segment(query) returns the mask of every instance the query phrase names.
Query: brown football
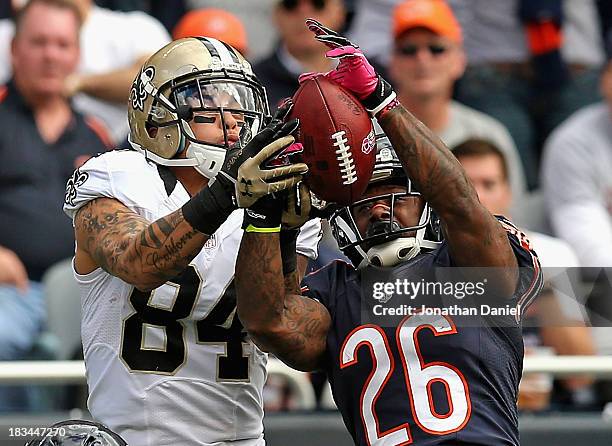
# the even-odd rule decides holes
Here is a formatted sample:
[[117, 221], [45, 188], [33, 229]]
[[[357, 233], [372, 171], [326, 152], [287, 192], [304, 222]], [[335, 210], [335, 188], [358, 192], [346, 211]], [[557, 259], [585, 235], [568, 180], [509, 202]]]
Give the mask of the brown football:
[[293, 97], [293, 108], [289, 118], [299, 118], [300, 125], [295, 137], [303, 146], [302, 160], [308, 165], [309, 171], [305, 178], [306, 183], [319, 198], [342, 205], [348, 205], [359, 199], [365, 191], [373, 171], [376, 153], [374, 132], [369, 114], [357, 99], [349, 92], [334, 82], [321, 75], [303, 82]]

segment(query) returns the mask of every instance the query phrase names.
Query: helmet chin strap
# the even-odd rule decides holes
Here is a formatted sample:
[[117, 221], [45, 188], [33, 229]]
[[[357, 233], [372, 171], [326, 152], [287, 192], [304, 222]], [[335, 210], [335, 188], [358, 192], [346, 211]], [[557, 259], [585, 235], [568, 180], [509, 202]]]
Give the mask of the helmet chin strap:
[[[186, 158], [196, 160], [197, 164], [193, 166], [200, 174], [209, 179], [214, 179], [222, 167], [226, 154], [226, 150], [222, 148], [195, 142], [190, 139], [186, 152]], [[195, 135], [188, 123], [183, 120], [180, 120], [181, 129], [189, 136], [196, 139]]]

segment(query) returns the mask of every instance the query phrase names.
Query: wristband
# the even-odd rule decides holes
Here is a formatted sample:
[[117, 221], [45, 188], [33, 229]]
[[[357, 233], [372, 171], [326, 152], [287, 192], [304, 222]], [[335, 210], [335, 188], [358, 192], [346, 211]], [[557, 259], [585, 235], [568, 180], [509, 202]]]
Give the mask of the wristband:
[[374, 91], [361, 101], [364, 106], [371, 116], [375, 116], [396, 98], [396, 94], [390, 84], [379, 75], [378, 76], [378, 82]]
[[280, 231], [282, 216], [282, 203], [270, 195], [259, 198], [251, 207], [245, 209], [242, 228], [247, 232], [272, 233]]
[[257, 227], [252, 224], [248, 224], [244, 229], [245, 232], [256, 233], [279, 233], [281, 229], [281, 227], [280, 226], [276, 227], [264, 228]]
[[383, 118], [388, 112], [398, 107], [400, 104], [399, 99], [395, 98], [390, 102], [381, 110], [375, 116], [376, 119], [379, 120]]
[[280, 233], [280, 247], [282, 262], [283, 275], [287, 275], [295, 271], [297, 267], [296, 242], [299, 230], [297, 229], [290, 230], [282, 230]]
[[184, 218], [192, 227], [200, 232], [210, 236], [222, 225], [235, 208], [230, 197], [220, 191], [218, 183], [216, 182], [209, 187], [205, 187], [182, 206], [182, 214]]

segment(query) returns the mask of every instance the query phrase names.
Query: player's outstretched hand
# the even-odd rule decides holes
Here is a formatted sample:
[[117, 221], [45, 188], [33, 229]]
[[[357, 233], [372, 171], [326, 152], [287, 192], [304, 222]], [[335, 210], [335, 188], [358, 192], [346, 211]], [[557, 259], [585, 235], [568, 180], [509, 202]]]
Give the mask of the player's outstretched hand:
[[[324, 75], [331, 79], [354, 94], [360, 100], [371, 115], [375, 116], [388, 105], [396, 99], [396, 95], [388, 82], [378, 75], [359, 47], [346, 38], [317, 21], [313, 19], [306, 19], [306, 25], [314, 34], [316, 39], [331, 49], [326, 52], [327, 57], [340, 60], [338, 67]], [[317, 74], [314, 73], [306, 73], [300, 76], [299, 81], [303, 82]]]
[[255, 203], [258, 199], [266, 195], [283, 191], [297, 184], [309, 170], [305, 163], [284, 163], [278, 166], [270, 165], [270, 161], [280, 157], [288, 160], [290, 155], [300, 152], [302, 148], [300, 144], [295, 144], [295, 139], [291, 134], [297, 129], [299, 122], [294, 120], [284, 123], [282, 119], [273, 119], [267, 127], [250, 141], [244, 149], [248, 157], [242, 156], [237, 171], [235, 186], [236, 198], [238, 207], [248, 207]]

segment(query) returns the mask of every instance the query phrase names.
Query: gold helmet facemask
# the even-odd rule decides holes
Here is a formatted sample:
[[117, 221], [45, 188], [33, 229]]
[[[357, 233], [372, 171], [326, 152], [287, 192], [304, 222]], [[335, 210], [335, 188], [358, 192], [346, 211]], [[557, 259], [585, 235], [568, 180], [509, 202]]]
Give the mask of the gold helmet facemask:
[[[191, 166], [207, 178], [214, 178], [221, 167], [228, 147], [236, 144], [245, 145], [263, 126], [264, 118], [269, 114], [265, 90], [254, 75], [248, 62], [230, 46], [211, 38], [188, 38], [173, 42], [160, 50], [145, 63], [132, 88], [129, 107], [130, 129], [129, 143], [153, 162], [168, 166]], [[222, 143], [200, 140], [196, 137], [189, 123], [211, 123], [220, 118], [224, 137]], [[240, 130], [236, 141], [228, 133], [226, 121], [230, 115]]]

